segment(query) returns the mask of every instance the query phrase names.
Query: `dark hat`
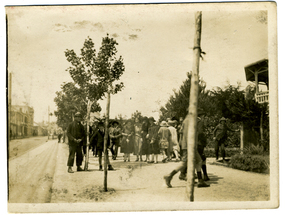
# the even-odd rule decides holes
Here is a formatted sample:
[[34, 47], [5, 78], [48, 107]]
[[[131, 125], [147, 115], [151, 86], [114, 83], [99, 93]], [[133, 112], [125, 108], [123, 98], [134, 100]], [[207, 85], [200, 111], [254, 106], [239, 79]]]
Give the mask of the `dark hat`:
[[146, 116], [141, 119], [144, 121], [146, 121], [144, 120], [148, 121], [148, 116], [147, 118]]
[[155, 119], [153, 117], [149, 117], [148, 120], [154, 122], [155, 122]]
[[100, 121], [98, 124], [98, 126], [104, 126], [104, 122]]
[[119, 126], [119, 122], [115, 120], [110, 124], [115, 125], [113, 124], [118, 124]]
[[171, 120], [167, 122], [169, 124], [167, 125], [174, 126], [176, 123], [177, 125], [177, 120]]
[[77, 114], [76, 112], [74, 116], [77, 117], [75, 116], [81, 117], [81, 113], [79, 112], [77, 112]]

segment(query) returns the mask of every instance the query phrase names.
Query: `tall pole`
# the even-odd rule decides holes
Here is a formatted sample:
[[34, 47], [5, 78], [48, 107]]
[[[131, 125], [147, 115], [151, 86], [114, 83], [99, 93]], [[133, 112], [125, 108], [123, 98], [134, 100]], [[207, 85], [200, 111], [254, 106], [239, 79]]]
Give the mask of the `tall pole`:
[[[51, 128], [50, 128], [50, 107], [48, 106], [48, 140], [50, 135]], [[53, 136], [51, 137], [53, 139]], [[53, 135], [53, 134], [52, 135]]]
[[109, 120], [110, 102], [110, 90], [109, 88], [107, 95], [106, 115], [105, 122], [105, 127], [104, 144], [104, 191], [107, 192], [107, 175], [108, 171], [107, 168], [107, 164], [108, 154], [107, 145], [109, 134], [109, 128], [108, 130], [109, 124]]
[[188, 115], [186, 120], [189, 120], [188, 126], [187, 139], [187, 177], [186, 192], [186, 196], [192, 203], [194, 200], [194, 186], [195, 158], [195, 154], [197, 138], [197, 117], [198, 95], [199, 71], [199, 64], [201, 52], [200, 44], [201, 38], [201, 32], [202, 12], [198, 11], [195, 15], [195, 29], [194, 44], [193, 53], [194, 51], [193, 60], [193, 64], [191, 80], [190, 96], [189, 103], [189, 108]]

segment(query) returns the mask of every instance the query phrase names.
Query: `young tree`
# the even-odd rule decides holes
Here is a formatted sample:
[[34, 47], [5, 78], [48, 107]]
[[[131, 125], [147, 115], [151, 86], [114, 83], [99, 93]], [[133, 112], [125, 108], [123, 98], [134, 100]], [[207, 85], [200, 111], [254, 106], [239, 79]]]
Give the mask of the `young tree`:
[[77, 56], [74, 50], [66, 50], [65, 54], [67, 61], [71, 63], [71, 66], [67, 70], [70, 74], [74, 82], [75, 86], [79, 89], [82, 100], [86, 106], [87, 145], [85, 161], [85, 165], [84, 169], [88, 171], [89, 147], [89, 133], [90, 117], [90, 113], [92, 105], [104, 96], [104, 94], [108, 89], [108, 84], [102, 79], [101, 74], [97, 67], [96, 52], [92, 39], [88, 37], [85, 41], [81, 50], [80, 56]]
[[115, 94], [123, 89], [124, 85], [122, 82], [118, 82], [125, 69], [122, 56], [118, 58], [116, 57], [117, 51], [116, 47], [118, 44], [115, 39], [109, 37], [108, 33], [107, 36], [102, 39], [102, 43], [97, 57], [95, 66], [97, 74], [98, 79], [100, 83], [104, 83], [104, 88], [106, 89], [107, 95], [106, 115], [105, 122], [104, 150], [104, 191], [107, 191], [107, 155], [108, 157], [107, 150], [107, 142], [109, 133], [108, 128], [109, 121], [110, 101], [110, 94]]
[[[77, 87], [76, 87], [75, 83], [69, 82], [67, 83], [63, 83], [61, 86], [61, 91], [57, 91], [54, 100], [57, 106], [57, 111], [55, 111], [55, 115], [57, 116], [57, 125], [65, 129], [66, 128], [68, 123], [72, 121], [73, 121], [73, 117], [75, 113], [79, 111], [82, 115], [84, 118], [87, 114], [87, 108], [83, 94], [81, 89]], [[92, 106], [91, 107], [91, 112], [101, 111], [101, 108], [97, 102], [94, 102]]]

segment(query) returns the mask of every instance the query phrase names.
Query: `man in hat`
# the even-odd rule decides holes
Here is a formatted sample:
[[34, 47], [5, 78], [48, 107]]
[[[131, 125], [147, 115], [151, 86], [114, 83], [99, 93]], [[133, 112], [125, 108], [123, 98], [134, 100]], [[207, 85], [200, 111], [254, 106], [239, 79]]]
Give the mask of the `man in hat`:
[[77, 171], [84, 171], [81, 167], [83, 159], [82, 151], [82, 147], [83, 141], [85, 137], [85, 130], [82, 124], [81, 123], [81, 118], [82, 120], [81, 113], [77, 112], [74, 117], [74, 121], [68, 126], [67, 133], [69, 148], [69, 155], [67, 164], [69, 173], [73, 173], [72, 166], [73, 168], [75, 155], [76, 153], [76, 159]]
[[223, 116], [219, 121], [219, 123], [216, 127], [213, 132], [214, 137], [215, 145], [216, 161], [218, 161], [219, 155], [219, 147], [221, 148], [222, 158], [223, 156], [223, 161], [225, 161], [225, 142], [227, 139], [227, 131], [238, 132], [239, 130], [240, 129], [234, 130], [230, 129], [226, 124], [226, 120]]
[[206, 147], [207, 143], [207, 139], [205, 133], [205, 112], [202, 110], [198, 110], [197, 126], [198, 140], [197, 146], [197, 150], [202, 160], [202, 168], [201, 166], [203, 173], [204, 177], [204, 181], [206, 181], [210, 180], [207, 174], [206, 161], [206, 157], [204, 153], [204, 148]]
[[[104, 124], [103, 122], [99, 122], [98, 125], [98, 130], [94, 132], [93, 136], [91, 138], [91, 145], [97, 146], [96, 147], [97, 152], [99, 159], [99, 171], [103, 171], [102, 164], [102, 158], [104, 150], [104, 141], [105, 131]], [[110, 164], [108, 153], [108, 151], [107, 150], [107, 155], [106, 159], [107, 159], [108, 170], [114, 170], [114, 169]], [[110, 145], [110, 139], [108, 134], [107, 145], [107, 149]]]
[[[179, 179], [186, 179], [186, 175], [185, 175], [187, 168], [187, 161], [188, 157], [187, 152], [187, 145], [188, 129], [190, 117], [188, 114], [183, 122], [183, 127], [182, 146], [182, 162], [173, 170], [167, 175], [164, 176], [165, 184], [166, 182], [167, 187], [171, 188], [172, 187], [171, 183], [170, 183], [174, 175], [180, 171], [181, 172], [179, 178]], [[201, 169], [202, 164], [202, 160], [197, 150], [197, 148], [194, 153], [195, 153], [195, 168], [197, 172], [198, 180], [198, 188], [203, 187], [208, 187], [211, 185], [206, 184], [202, 178]]]
[[109, 136], [110, 134], [111, 143], [110, 150], [112, 154], [112, 159], [115, 160], [116, 160], [118, 152], [118, 150], [120, 143], [120, 139], [122, 135], [121, 133], [122, 133], [120, 128], [119, 126], [119, 122], [115, 120], [115, 121], [112, 122], [112, 127], [110, 127]]

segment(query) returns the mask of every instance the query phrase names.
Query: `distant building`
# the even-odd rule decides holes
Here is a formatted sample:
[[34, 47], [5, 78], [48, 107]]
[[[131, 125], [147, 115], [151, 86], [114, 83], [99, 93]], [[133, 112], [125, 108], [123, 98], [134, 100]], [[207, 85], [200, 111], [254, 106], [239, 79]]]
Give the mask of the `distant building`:
[[10, 133], [12, 136], [12, 138], [31, 136], [33, 136], [34, 130], [34, 125], [33, 127], [34, 121], [34, 110], [33, 108], [26, 105], [12, 105], [11, 108], [11, 118], [10, 122], [11, 128]]
[[47, 126], [42, 123], [35, 123], [34, 121], [34, 129], [33, 136], [47, 136], [48, 134]]

